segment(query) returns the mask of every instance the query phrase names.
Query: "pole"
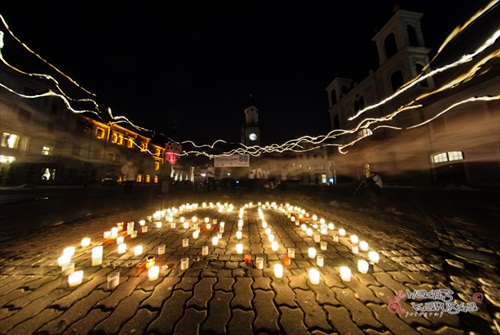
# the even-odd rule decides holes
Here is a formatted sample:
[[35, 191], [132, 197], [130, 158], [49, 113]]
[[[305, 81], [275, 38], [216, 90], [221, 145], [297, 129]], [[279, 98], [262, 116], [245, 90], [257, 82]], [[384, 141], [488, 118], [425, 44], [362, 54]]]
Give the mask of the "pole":
[[358, 186], [353, 194], [353, 195], [357, 195], [356, 194], [360, 188], [366, 181], [364, 180], [362, 180]]

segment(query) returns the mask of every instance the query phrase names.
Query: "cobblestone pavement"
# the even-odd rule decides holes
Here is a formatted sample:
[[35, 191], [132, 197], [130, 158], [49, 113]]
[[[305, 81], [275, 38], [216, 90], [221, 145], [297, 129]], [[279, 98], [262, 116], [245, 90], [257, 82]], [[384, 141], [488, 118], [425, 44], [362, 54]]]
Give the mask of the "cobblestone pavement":
[[[282, 192], [253, 195], [216, 193], [210, 194], [192, 194], [187, 197], [170, 197], [164, 201], [164, 208], [143, 208], [51, 228], [43, 233], [8, 242], [0, 248], [0, 333], [5, 334], [406, 334], [499, 334], [500, 306], [497, 236], [477, 234], [477, 224], [467, 217], [455, 217], [427, 207], [424, 202], [380, 211], [365, 208], [354, 202], [326, 196], [296, 195]], [[67, 276], [58, 264], [58, 258], [67, 246], [76, 246], [72, 260], [76, 271], [83, 270], [83, 283], [69, 288]], [[123, 235], [127, 250], [119, 255], [116, 239], [103, 237], [103, 233], [120, 223], [124, 223]], [[157, 280], [149, 280], [145, 262], [147, 255], [153, 255], [160, 272]], [[358, 270], [358, 260], [368, 260], [368, 251], [377, 251], [381, 261], [370, 264], [367, 274]], [[294, 248], [295, 254], [289, 266], [284, 266], [282, 279], [276, 277], [274, 265], [288, 262], [288, 248]], [[179, 209], [170, 223], [167, 216], [147, 220], [158, 210]], [[92, 247], [103, 246], [102, 265], [92, 265]], [[119, 272], [119, 286], [108, 288], [108, 275]], [[348, 266], [352, 274], [350, 281], [341, 279], [340, 266]], [[313, 284], [309, 278], [309, 269], [319, 270], [319, 284]], [[128, 222], [133, 222], [138, 237], [133, 238], [126, 232]], [[212, 240], [221, 230], [222, 221], [226, 224], [216, 246]], [[91, 237], [90, 247], [81, 247], [82, 237]], [[133, 248], [142, 244], [143, 253], [135, 257]], [[256, 266], [257, 257], [263, 258], [263, 270]], [[271, 233], [279, 248], [272, 250]], [[186, 270], [180, 265], [183, 258], [189, 261]], [[350, 235], [357, 235], [360, 242], [352, 243]], [[236, 249], [238, 243], [242, 243], [243, 251], [240, 255]], [[316, 248], [316, 257], [309, 256], [310, 248]], [[165, 244], [165, 252], [160, 255], [157, 248]], [[368, 243], [368, 250], [363, 250], [361, 240]], [[198, 224], [199, 238], [192, 236]], [[181, 221], [182, 216], [190, 225], [186, 228]], [[206, 217], [213, 226], [209, 229], [205, 224]], [[247, 253], [251, 258], [249, 265], [244, 260]], [[208, 255], [203, 254], [203, 246], [208, 247]], [[346, 235], [340, 236], [340, 228], [345, 229]], [[144, 232], [140, 220], [146, 220]], [[318, 265], [321, 256], [325, 265]]]

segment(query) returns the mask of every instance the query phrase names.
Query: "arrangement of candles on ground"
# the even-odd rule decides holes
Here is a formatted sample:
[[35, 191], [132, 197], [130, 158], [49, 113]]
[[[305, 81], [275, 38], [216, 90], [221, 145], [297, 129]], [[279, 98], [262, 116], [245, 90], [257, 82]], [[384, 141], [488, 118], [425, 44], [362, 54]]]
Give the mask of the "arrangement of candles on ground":
[[[166, 244], [159, 245], [153, 250], [146, 250], [144, 245], [140, 243], [138, 232], [147, 236], [174, 229], [184, 234], [179, 240], [183, 248], [189, 248], [200, 243], [196, 240], [203, 238], [206, 244], [201, 246], [201, 256], [210, 255], [210, 248], [224, 248], [226, 242], [223, 237], [226, 222], [204, 216], [201, 220], [196, 216], [189, 216], [189, 211], [198, 210], [198, 204], [186, 204], [181, 206], [157, 211], [143, 220], [136, 222], [120, 222], [102, 234], [103, 241], [96, 242], [87, 236], [80, 241], [81, 248], [91, 251], [91, 266], [102, 266], [104, 251], [118, 258], [129, 256], [142, 259], [139, 264], [144, 264], [150, 281], [158, 280], [161, 267], [156, 264], [155, 257], [147, 254], [153, 252], [162, 255], [166, 253]], [[361, 257], [356, 261], [358, 273], [367, 273], [371, 266], [379, 262], [379, 253], [369, 250], [369, 244], [354, 234], [348, 234], [344, 228], [336, 228], [334, 223], [326, 223], [325, 219], [308, 213], [300, 207], [266, 202], [265, 204], [258, 202], [257, 211], [261, 223], [263, 244], [267, 248], [279, 254], [282, 250], [288, 251], [280, 263], [270, 262], [276, 278], [283, 278], [284, 270], [292, 265], [296, 249], [280, 244], [281, 233], [273, 233], [272, 222], [265, 219], [264, 210], [276, 210], [290, 218], [289, 222], [319, 247], [308, 247], [307, 256], [316, 267], [308, 270], [310, 283], [316, 286], [320, 281], [320, 268], [325, 266], [325, 257], [317, 252], [327, 251], [329, 242], [340, 243], [351, 248], [352, 253]], [[252, 255], [245, 250], [246, 241], [245, 210], [255, 208], [254, 203], [248, 203], [233, 213], [234, 206], [226, 203], [204, 203], [200, 207], [205, 210], [210, 209], [227, 216], [231, 223], [231, 233], [224, 236], [228, 239], [236, 240], [235, 248], [229, 251], [243, 256], [244, 264], [252, 265]], [[76, 247], [67, 247], [57, 261], [63, 274], [68, 276], [68, 283], [71, 288], [79, 285], [83, 279], [83, 271], [74, 271], [74, 263], [72, 259]], [[349, 267], [343, 266], [338, 270], [341, 280], [349, 281], [352, 273]], [[263, 255], [255, 255], [253, 267], [264, 270], [265, 266]], [[179, 260], [179, 268], [186, 271], [190, 265], [190, 258], [185, 257]], [[118, 273], [118, 279], [114, 277], [110, 287], [116, 287], [120, 281]]]

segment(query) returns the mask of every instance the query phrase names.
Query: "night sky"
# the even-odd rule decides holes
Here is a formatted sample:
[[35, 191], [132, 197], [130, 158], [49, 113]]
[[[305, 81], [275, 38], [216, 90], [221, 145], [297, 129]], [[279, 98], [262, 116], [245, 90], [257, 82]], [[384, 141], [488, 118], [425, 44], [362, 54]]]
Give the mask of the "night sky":
[[[161, 2], [148, 4], [124, 1], [101, 1], [97, 4], [70, 2], [61, 5], [45, 2], [29, 3], [3, 0], [0, 4], [0, 12], [15, 35], [33, 50], [96, 95], [95, 100], [102, 106], [111, 107], [115, 115], [123, 115], [142, 127], [168, 133], [174, 121], [177, 125], [179, 138], [205, 144], [221, 139], [239, 143], [244, 108], [252, 94], [259, 110], [263, 145], [278, 143], [305, 135], [320, 135], [329, 132], [328, 102], [325, 87], [338, 75], [361, 81], [378, 63], [375, 45], [371, 40], [377, 28], [383, 26], [392, 15], [395, 4], [424, 13], [422, 25], [426, 45], [432, 49], [431, 56], [454, 27], [462, 23], [490, 1], [423, 0], [417, 1], [306, 1], [287, 3], [282, 8], [268, 2], [225, 2], [217, 7], [211, 2], [201, 6], [196, 2], [182, 8]], [[23, 59], [19, 48], [7, 35], [3, 55], [8, 62], [23, 69]], [[79, 99], [89, 95], [76, 91]]]

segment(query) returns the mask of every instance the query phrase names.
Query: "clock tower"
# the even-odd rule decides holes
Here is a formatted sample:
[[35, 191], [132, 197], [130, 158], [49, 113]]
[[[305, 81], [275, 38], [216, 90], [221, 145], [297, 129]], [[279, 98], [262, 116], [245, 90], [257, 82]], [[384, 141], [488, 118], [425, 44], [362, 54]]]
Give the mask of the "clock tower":
[[244, 124], [242, 128], [242, 143], [248, 146], [259, 145], [259, 147], [261, 142], [260, 139], [260, 129], [258, 117], [258, 109], [252, 96], [250, 95], [248, 106], [244, 110], [244, 114], [245, 118], [244, 120]]

